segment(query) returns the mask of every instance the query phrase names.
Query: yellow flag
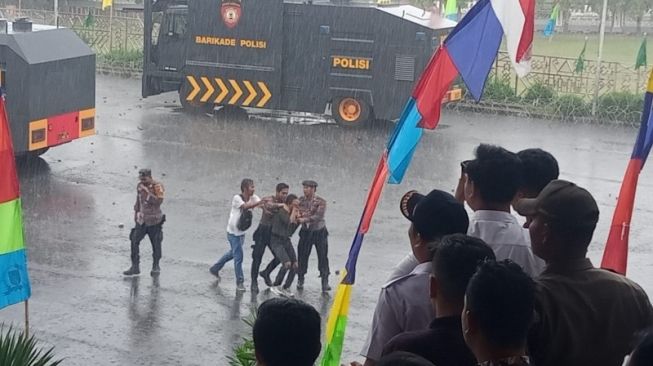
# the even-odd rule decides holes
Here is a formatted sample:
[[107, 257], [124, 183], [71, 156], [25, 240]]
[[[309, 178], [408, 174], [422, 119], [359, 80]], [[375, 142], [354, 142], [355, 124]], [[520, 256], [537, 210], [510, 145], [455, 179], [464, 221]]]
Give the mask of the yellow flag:
[[102, 0], [102, 10], [104, 10], [108, 7], [110, 7], [112, 6], [113, 0]]

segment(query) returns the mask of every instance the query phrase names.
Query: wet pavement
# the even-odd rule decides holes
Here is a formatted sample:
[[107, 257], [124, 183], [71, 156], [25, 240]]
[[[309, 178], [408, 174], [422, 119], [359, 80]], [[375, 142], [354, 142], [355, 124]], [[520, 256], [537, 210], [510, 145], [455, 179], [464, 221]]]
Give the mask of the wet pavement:
[[[254, 178], [258, 195], [270, 195], [279, 181], [289, 182], [292, 192], [301, 193], [300, 181], [311, 178], [319, 182], [318, 193], [329, 202], [327, 214], [332, 270], [343, 267], [372, 175], [392, 125], [388, 124], [365, 130], [344, 129], [332, 124], [315, 124], [315, 119], [246, 119], [241, 116], [189, 116], [180, 111], [174, 93], [141, 100], [139, 81], [97, 77], [97, 135], [49, 150], [41, 159], [20, 168], [26, 238], [33, 295], [30, 301], [30, 323], [34, 334], [48, 344], [55, 345], [57, 355], [67, 358], [65, 365], [225, 365], [232, 346], [250, 331], [241, 319], [249, 314], [251, 307], [272, 295], [265, 291], [254, 297], [249, 291], [251, 231], [246, 238], [245, 269], [248, 293], [236, 295], [232, 265], [226, 265], [221, 284], [207, 272], [209, 267], [227, 248], [225, 229], [229, 203], [243, 177]], [[481, 142], [500, 144], [513, 150], [539, 146], [552, 152], [560, 161], [562, 176], [590, 189], [603, 212], [590, 254], [595, 263], [599, 263], [619, 187], [637, 130], [623, 127], [580, 125], [506, 117], [445, 113], [438, 129], [425, 135], [402, 185], [386, 187], [360, 258], [357, 283], [353, 295], [344, 360], [354, 359], [364, 341], [379, 289], [394, 263], [408, 251], [407, 222], [398, 211], [398, 200], [405, 191], [415, 189], [426, 192], [434, 188], [453, 190], [459, 174], [459, 162], [472, 156], [473, 148]], [[158, 279], [149, 275], [151, 249], [146, 238], [142, 244], [142, 272], [141, 278], [125, 279], [120, 273], [129, 266], [129, 234], [138, 168], [149, 167], [166, 188], [162, 273]], [[629, 276], [653, 294], [653, 231], [646, 228], [653, 219], [653, 172], [645, 168], [639, 183], [636, 211], [632, 222]], [[315, 306], [324, 316], [328, 313], [331, 298], [320, 295], [316, 256], [312, 255], [305, 291], [297, 295]], [[0, 310], [0, 321], [22, 323], [22, 305]]]

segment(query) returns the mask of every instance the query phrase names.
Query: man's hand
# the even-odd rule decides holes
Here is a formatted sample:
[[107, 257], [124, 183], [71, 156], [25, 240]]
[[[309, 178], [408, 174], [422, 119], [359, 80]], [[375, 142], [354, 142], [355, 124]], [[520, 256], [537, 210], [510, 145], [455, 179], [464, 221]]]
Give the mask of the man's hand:
[[300, 223], [305, 223], [309, 221], [309, 219], [307, 218], [300, 218], [302, 217], [298, 218], [297, 222]]

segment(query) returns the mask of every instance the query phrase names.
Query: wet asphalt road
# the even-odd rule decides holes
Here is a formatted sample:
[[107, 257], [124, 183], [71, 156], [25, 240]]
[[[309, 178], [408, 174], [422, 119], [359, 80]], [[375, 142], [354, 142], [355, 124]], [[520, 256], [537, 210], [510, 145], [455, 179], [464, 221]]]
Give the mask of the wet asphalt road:
[[[140, 99], [140, 81], [97, 77], [97, 135], [53, 149], [36, 162], [19, 168], [33, 297], [30, 301], [32, 331], [47, 344], [55, 345], [57, 354], [67, 358], [65, 365], [226, 365], [231, 346], [250, 331], [240, 318], [248, 315], [251, 306], [271, 296], [267, 291], [254, 296], [249, 292], [250, 234], [246, 238], [245, 269], [248, 292], [236, 296], [232, 265], [226, 266], [220, 284], [206, 270], [227, 248], [225, 229], [230, 198], [237, 192], [243, 176], [255, 179], [258, 195], [269, 195], [280, 180], [290, 183], [292, 192], [301, 193], [300, 181], [310, 178], [319, 182], [318, 193], [328, 200], [327, 223], [330, 233], [331, 270], [343, 267], [372, 175], [391, 126], [383, 125], [371, 130], [346, 130], [332, 124], [292, 125], [279, 120], [245, 119], [241, 117], [188, 116], [179, 110], [175, 94]], [[459, 174], [459, 162], [472, 156], [473, 148], [481, 142], [500, 144], [514, 150], [539, 146], [552, 152], [560, 161], [562, 176], [590, 189], [603, 211], [590, 256], [599, 263], [619, 187], [637, 132], [631, 128], [580, 125], [502, 117], [446, 113], [438, 130], [426, 134], [402, 185], [386, 187], [362, 253], [352, 302], [344, 360], [354, 359], [364, 341], [378, 292], [393, 264], [408, 251], [407, 222], [398, 211], [398, 200], [404, 192], [414, 188], [424, 192], [434, 188], [453, 190]], [[149, 276], [151, 250], [147, 239], [142, 242], [142, 277], [125, 280], [120, 273], [129, 266], [129, 234], [138, 168], [149, 167], [166, 188], [162, 273], [158, 279]], [[632, 224], [629, 275], [651, 294], [653, 290], [653, 231], [646, 228], [653, 219], [653, 172], [646, 168], [640, 179], [637, 207]], [[299, 295], [326, 316], [331, 299], [320, 295], [314, 253], [307, 278], [307, 289]], [[21, 305], [0, 311], [0, 321], [22, 323]]]

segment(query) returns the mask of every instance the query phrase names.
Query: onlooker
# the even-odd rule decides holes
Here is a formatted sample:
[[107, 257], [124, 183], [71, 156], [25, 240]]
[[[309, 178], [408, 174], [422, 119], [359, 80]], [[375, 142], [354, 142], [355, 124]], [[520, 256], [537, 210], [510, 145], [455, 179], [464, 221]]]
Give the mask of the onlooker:
[[546, 269], [537, 280], [536, 322], [529, 337], [529, 352], [537, 366], [570, 365], [621, 365], [625, 355], [630, 352], [634, 333], [653, 325], [653, 310], [646, 294], [639, 285], [623, 276], [604, 270], [595, 268], [586, 256], [599, 216], [599, 209], [592, 195], [586, 190], [568, 181], [554, 180], [534, 199], [521, 199], [515, 207], [519, 213], [530, 218], [529, 230], [534, 253], [546, 261]]
[[406, 193], [400, 203], [401, 212], [411, 223], [408, 233], [411, 248], [415, 257], [419, 263], [412, 272], [407, 275], [386, 283], [382, 288], [366, 343], [361, 353], [366, 358], [365, 366], [373, 365], [380, 359], [384, 345], [393, 337], [403, 332], [426, 329], [434, 317], [433, 309], [428, 295], [433, 254], [442, 237], [447, 234], [465, 232], [469, 221], [463, 205], [450, 194], [439, 190], [434, 190], [425, 196], [413, 191]]
[[407, 352], [395, 352], [385, 356], [380, 359], [377, 365], [380, 366], [438, 366], [440, 365], [435, 365], [428, 360], [418, 355]]
[[298, 300], [285, 298], [272, 298], [262, 303], [257, 312], [257, 317], [253, 327], [253, 339], [257, 364], [261, 366], [313, 366], [321, 350], [320, 338], [321, 334], [321, 321], [319, 313], [310, 305]]
[[648, 366], [653, 365], [653, 329], [649, 329], [649, 330], [643, 333], [642, 334], [635, 348], [628, 358], [627, 366]]
[[[532, 279], [524, 272], [520, 266], [509, 260], [499, 262], [489, 261], [482, 264], [469, 282], [466, 292], [464, 307], [462, 314], [462, 327], [465, 341], [474, 354], [479, 365], [486, 366], [531, 365], [526, 350], [528, 331], [532, 321], [535, 298], [535, 285]], [[558, 364], [562, 365], [590, 365], [588, 364]], [[562, 348], [556, 351], [556, 353], [564, 353]]]
[[476, 359], [465, 343], [461, 328], [461, 315], [464, 304], [465, 292], [469, 281], [476, 271], [479, 265], [486, 260], [495, 260], [495, 255], [491, 248], [480, 239], [461, 234], [456, 234], [443, 237], [434, 256], [432, 263], [433, 272], [430, 281], [430, 294], [436, 317], [431, 323], [429, 329], [403, 333], [393, 338], [384, 348], [383, 355], [398, 351], [405, 351], [414, 353], [423, 357], [439, 366], [476, 366]]
[[528, 233], [510, 212], [511, 203], [521, 185], [522, 177], [522, 164], [517, 155], [503, 148], [496, 146], [482, 144], [476, 148], [476, 159], [463, 163], [464, 199], [474, 212], [470, 219], [468, 234], [483, 240], [494, 250], [497, 260], [510, 259], [520, 265], [531, 276], [537, 276], [543, 268], [543, 263], [534, 256], [530, 246]]
[[[290, 193], [286, 198], [284, 206], [275, 213], [272, 219], [272, 237], [270, 247], [277, 261], [281, 263], [282, 267], [277, 274], [272, 291], [280, 295], [291, 296], [290, 289], [298, 267], [297, 256], [294, 248], [290, 239], [299, 225], [297, 219], [299, 212], [299, 201], [296, 195]], [[275, 286], [281, 286], [286, 275], [288, 274], [286, 280], [281, 289]]]
[[252, 214], [250, 210], [263, 204], [259, 197], [254, 194], [255, 188], [253, 180], [247, 178], [242, 180], [241, 185], [241, 194], [234, 195], [231, 202], [231, 208], [227, 228], [227, 238], [231, 248], [209, 269], [210, 273], [220, 279], [219, 272], [228, 261], [234, 260], [235, 271], [237, 287], [237, 291], [241, 292], [245, 292], [244, 281], [244, 276], [242, 268], [243, 256], [243, 248], [245, 233], [251, 224]]
[[162, 227], [165, 220], [165, 216], [160, 209], [164, 198], [164, 189], [162, 184], [154, 180], [150, 169], [141, 169], [139, 172], [139, 182], [137, 185], [137, 195], [134, 207], [134, 215], [135, 227], [130, 231], [131, 251], [131, 267], [122, 273], [126, 276], [134, 276], [140, 274], [140, 254], [139, 247], [142, 240], [147, 235], [151, 243], [153, 260], [151, 274], [153, 276], [160, 274], [159, 262], [162, 256], [162, 244], [163, 236]]
[[[261, 263], [266, 247], [270, 246], [272, 224], [272, 216], [283, 206], [290, 187], [285, 183], [280, 183], [276, 185], [275, 195], [269, 196], [262, 199], [264, 203], [262, 207], [263, 211], [259, 224], [253, 235], [254, 244], [252, 247], [251, 288], [252, 292], [258, 292], [258, 276]], [[272, 284], [270, 278], [270, 274], [279, 263], [275, 256], [272, 260], [260, 274], [263, 278], [267, 286], [271, 288]]]
[[[538, 148], [532, 148], [520, 151], [516, 154], [520, 158], [522, 165], [522, 184], [512, 202], [513, 209], [517, 201], [524, 198], [535, 198], [547, 184], [559, 177], [559, 168], [558, 163], [554, 156], [548, 152]], [[527, 227], [527, 222], [524, 226]]]

